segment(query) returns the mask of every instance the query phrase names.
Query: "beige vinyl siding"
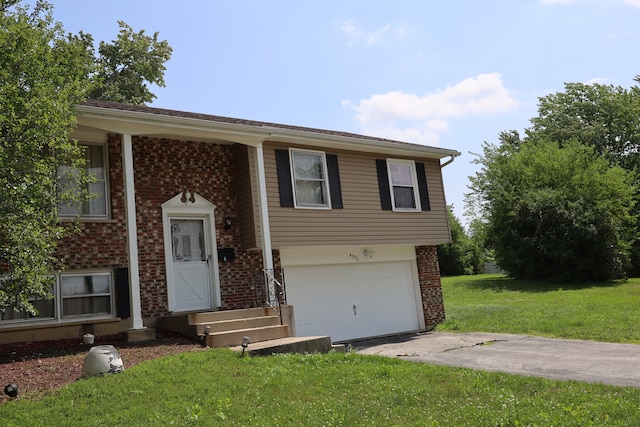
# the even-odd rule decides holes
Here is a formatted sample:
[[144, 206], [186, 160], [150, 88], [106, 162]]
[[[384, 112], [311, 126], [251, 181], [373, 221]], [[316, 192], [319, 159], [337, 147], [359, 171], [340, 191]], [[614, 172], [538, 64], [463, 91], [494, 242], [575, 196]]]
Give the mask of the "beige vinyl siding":
[[291, 146], [270, 143], [265, 146], [265, 167], [272, 242], [274, 248], [294, 246], [358, 245], [388, 245], [399, 244], [432, 245], [450, 241], [445, 205], [444, 189], [438, 160], [414, 158], [414, 160], [425, 163], [431, 210], [422, 212], [402, 212], [384, 211], [381, 207], [375, 159], [385, 159], [388, 156], [355, 152], [330, 150], [326, 154], [337, 154], [338, 160], [344, 209], [297, 209], [280, 207], [275, 155], [275, 149], [287, 149]]
[[255, 185], [251, 185], [255, 182], [255, 155], [252, 155], [253, 148], [237, 144], [233, 148], [235, 175], [236, 173], [238, 221], [241, 245], [243, 249], [252, 249], [257, 248], [259, 240], [258, 233], [259, 235], [258, 199], [256, 195]]

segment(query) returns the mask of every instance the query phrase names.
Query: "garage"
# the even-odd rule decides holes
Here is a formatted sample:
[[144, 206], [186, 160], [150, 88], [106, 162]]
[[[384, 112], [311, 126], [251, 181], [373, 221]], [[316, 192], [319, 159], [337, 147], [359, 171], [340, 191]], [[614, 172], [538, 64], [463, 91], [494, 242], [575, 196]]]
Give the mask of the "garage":
[[312, 335], [329, 335], [334, 342], [420, 330], [423, 324], [420, 299], [416, 280], [415, 253], [413, 248], [360, 248], [348, 250], [338, 247], [337, 249], [282, 251], [281, 256], [285, 272], [288, 303], [294, 307], [296, 332], [297, 336]]

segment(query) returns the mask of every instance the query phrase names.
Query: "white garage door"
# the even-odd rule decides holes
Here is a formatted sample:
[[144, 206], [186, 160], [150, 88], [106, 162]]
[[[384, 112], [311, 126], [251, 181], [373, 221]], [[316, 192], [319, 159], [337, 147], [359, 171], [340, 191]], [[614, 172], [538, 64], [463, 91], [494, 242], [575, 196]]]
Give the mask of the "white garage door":
[[285, 273], [288, 303], [294, 307], [297, 336], [330, 335], [333, 342], [419, 330], [420, 324], [411, 261], [388, 262], [359, 264], [285, 267]]

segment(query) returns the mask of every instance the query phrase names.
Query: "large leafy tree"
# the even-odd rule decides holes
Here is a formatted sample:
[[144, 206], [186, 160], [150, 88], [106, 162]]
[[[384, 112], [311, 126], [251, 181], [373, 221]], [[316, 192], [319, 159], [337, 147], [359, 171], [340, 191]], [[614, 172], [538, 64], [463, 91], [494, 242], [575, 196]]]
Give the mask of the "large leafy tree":
[[[539, 101], [538, 116], [532, 119], [532, 127], [526, 130], [528, 139], [548, 139], [556, 141], [561, 145], [574, 140], [591, 147], [599, 154], [614, 164], [636, 173], [636, 185], [640, 185], [640, 89], [637, 85], [627, 89], [619, 86], [595, 84], [567, 83], [563, 91], [542, 97]], [[629, 273], [635, 275], [640, 274], [640, 239], [633, 245], [631, 266]], [[636, 215], [640, 214], [640, 203], [636, 203]], [[640, 84], [640, 76], [635, 76], [635, 81]], [[637, 231], [640, 231], [640, 224], [637, 224]]]
[[633, 184], [633, 174], [618, 166], [613, 166], [592, 147], [567, 139], [562, 145], [547, 139], [529, 138], [521, 140], [515, 132], [501, 133], [499, 146], [485, 143], [482, 155], [476, 160], [482, 169], [472, 177], [467, 201], [484, 219], [487, 243], [493, 249], [498, 265], [514, 277], [558, 281], [606, 280], [623, 276], [628, 261], [631, 244], [634, 238], [635, 222], [633, 211], [635, 188]]
[[172, 51], [167, 42], [158, 40], [158, 33], [147, 37], [143, 31], [135, 33], [126, 23], [120, 22], [120, 33], [113, 43], [101, 43], [96, 57], [91, 34], [65, 35], [61, 24], [53, 20], [51, 4], [38, 0], [33, 8], [21, 5], [21, 0], [0, 0], [0, 315], [8, 308], [21, 312], [36, 312], [30, 301], [48, 297], [54, 280], [51, 274], [61, 267], [55, 258], [57, 242], [74, 224], [59, 222], [58, 207], [62, 204], [78, 204], [90, 197], [84, 189], [91, 177], [84, 173], [85, 160], [83, 147], [68, 138], [75, 125], [74, 106], [91, 96], [105, 100], [139, 104], [152, 101], [155, 97], [146, 84], [151, 82], [163, 87], [164, 64], [170, 57]]
[[[80, 165], [83, 157], [81, 148], [68, 137], [75, 124], [73, 106], [85, 98], [88, 87], [87, 82], [94, 65], [94, 59], [91, 54], [91, 38], [84, 35], [65, 35], [61, 26], [53, 21], [49, 4], [39, 2], [30, 10], [19, 6], [17, 1], [0, 0], [0, 278], [0, 315], [8, 306], [20, 311], [34, 311], [28, 300], [47, 297], [51, 287], [50, 273], [56, 267], [54, 256], [57, 240], [65, 231], [58, 221], [57, 208], [59, 202], [70, 201], [83, 196], [74, 191], [61, 192], [56, 184], [61, 177], [59, 165]], [[73, 172], [64, 178], [80, 183], [87, 177]]]
[[151, 103], [156, 96], [147, 88], [147, 82], [161, 87], [165, 86], [164, 78], [165, 64], [171, 57], [172, 49], [166, 40], [159, 41], [157, 32], [150, 36], [145, 35], [144, 30], [136, 32], [123, 21], [119, 21], [120, 31], [116, 40], [109, 43], [101, 42], [98, 50], [97, 71], [93, 77], [96, 85], [90, 94], [91, 98], [125, 103], [138, 104]]
[[[596, 152], [628, 170], [640, 171], [640, 90], [637, 86], [627, 89], [618, 86], [597, 84], [567, 83], [564, 91], [548, 95], [539, 99], [538, 116], [532, 119], [532, 127], [526, 131], [529, 138], [543, 138], [563, 144], [570, 141], [576, 140], [582, 144], [593, 147]], [[640, 83], [640, 75], [634, 79]]]

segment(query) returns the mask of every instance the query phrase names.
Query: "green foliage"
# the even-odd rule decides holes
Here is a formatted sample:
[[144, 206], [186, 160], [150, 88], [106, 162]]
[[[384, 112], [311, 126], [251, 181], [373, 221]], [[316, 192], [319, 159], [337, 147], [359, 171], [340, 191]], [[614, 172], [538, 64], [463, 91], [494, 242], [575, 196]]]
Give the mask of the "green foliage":
[[120, 22], [120, 34], [112, 44], [100, 42], [99, 57], [95, 57], [92, 36], [84, 33], [64, 35], [62, 25], [52, 19], [52, 6], [44, 1], [38, 0], [32, 9], [21, 5], [21, 0], [0, 0], [0, 278], [0, 314], [10, 307], [20, 312], [35, 312], [29, 299], [42, 299], [49, 295], [53, 282], [51, 274], [61, 267], [55, 258], [57, 242], [70, 228], [60, 224], [57, 207], [63, 204], [78, 205], [90, 198], [85, 186], [91, 179], [86, 172], [83, 148], [68, 138], [75, 125], [74, 106], [82, 102], [90, 95], [100, 99], [138, 104], [151, 101], [155, 96], [147, 88], [145, 82], [164, 86], [164, 64], [171, 56], [171, 49], [166, 41], [159, 41], [157, 33], [150, 37], [142, 31], [135, 33], [125, 22]]
[[593, 148], [573, 141], [567, 141], [561, 146], [556, 142], [528, 139], [514, 144], [513, 134], [502, 133], [502, 145], [497, 146], [485, 143], [483, 154], [477, 161], [483, 167], [471, 180], [472, 191], [467, 200], [470, 204], [474, 204], [486, 223], [487, 245], [493, 249], [499, 266], [517, 278], [550, 280], [562, 282], [592, 280], [602, 281], [623, 276], [627, 267], [631, 245], [634, 239], [635, 218], [632, 213], [635, 194], [632, 174], [617, 166], [612, 166], [605, 158], [595, 155]]
[[[533, 126], [527, 130], [527, 137], [536, 139], [545, 138], [563, 144], [574, 139], [583, 144], [593, 147], [596, 152], [606, 158], [614, 164], [636, 173], [636, 186], [640, 184], [638, 172], [640, 172], [640, 120], [640, 89], [637, 85], [627, 89], [618, 86], [594, 84], [567, 83], [564, 91], [540, 98], [538, 112], [539, 116], [532, 119]], [[640, 274], [640, 239], [632, 247], [630, 274], [635, 275]], [[636, 204], [635, 215], [640, 214], [640, 204]], [[634, 80], [640, 84], [640, 76], [636, 76]]]
[[444, 277], [442, 281], [447, 320], [436, 327], [440, 331], [509, 333], [607, 342], [640, 344], [640, 313], [637, 309], [640, 303], [640, 279], [635, 278], [622, 282], [599, 284], [592, 282], [575, 284], [551, 285], [547, 282], [515, 279], [499, 275]]
[[606, 157], [611, 161], [629, 170], [640, 171], [640, 158], [637, 154], [640, 150], [640, 91], [638, 87], [626, 89], [609, 85], [574, 83], [566, 83], [565, 91], [539, 98], [538, 116], [531, 120], [533, 126], [526, 131], [529, 138], [543, 138], [563, 144], [575, 140], [594, 148], [597, 153]]
[[[31, 11], [16, 5], [15, 1], [1, 0], [0, 5], [0, 276], [4, 277], [0, 287], [0, 314], [9, 305], [21, 311], [34, 311], [28, 298], [42, 298], [48, 294], [51, 284], [50, 274], [55, 263], [54, 256], [57, 241], [65, 230], [58, 222], [57, 207], [60, 200], [69, 201], [77, 200], [83, 196], [75, 192], [60, 193], [56, 185], [59, 179], [60, 164], [79, 165], [83, 158], [81, 148], [67, 138], [75, 124], [73, 106], [85, 99], [88, 78], [94, 61], [90, 53], [91, 37], [64, 35], [61, 24], [53, 22], [50, 5], [39, 1]], [[83, 174], [73, 173], [65, 178], [80, 183], [87, 179]]]
[[172, 49], [166, 40], [159, 41], [157, 32], [152, 36], [147, 36], [143, 30], [136, 33], [124, 21], [119, 21], [120, 31], [116, 40], [111, 43], [101, 42], [98, 50], [99, 54], [97, 61], [97, 73], [93, 76], [95, 87], [90, 94], [90, 98], [95, 99], [134, 104], [141, 104], [152, 102], [156, 97], [148, 88], [145, 82], [155, 84], [161, 87], [165, 86], [164, 80], [165, 62], [169, 60], [172, 53]]
[[484, 259], [482, 247], [482, 243], [476, 239], [468, 236], [462, 224], [453, 212], [452, 206], [447, 206], [447, 212], [452, 242], [447, 244], [438, 245], [437, 248], [440, 272], [444, 276], [449, 276], [467, 274], [477, 274], [483, 271], [484, 267]]
[[90, 378], [74, 383], [50, 397], [36, 401], [16, 400], [0, 405], [0, 416], [4, 426], [93, 425], [127, 426], [195, 425], [334, 426], [486, 426], [551, 425], [574, 426], [597, 425], [634, 425], [640, 416], [638, 401], [640, 390], [594, 384], [555, 381], [432, 365], [389, 358], [348, 353], [282, 355], [263, 357], [239, 357], [226, 348], [161, 358], [138, 365], [119, 374]]

